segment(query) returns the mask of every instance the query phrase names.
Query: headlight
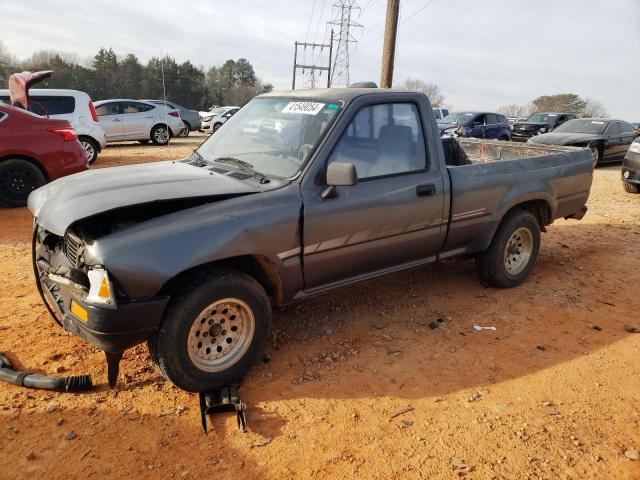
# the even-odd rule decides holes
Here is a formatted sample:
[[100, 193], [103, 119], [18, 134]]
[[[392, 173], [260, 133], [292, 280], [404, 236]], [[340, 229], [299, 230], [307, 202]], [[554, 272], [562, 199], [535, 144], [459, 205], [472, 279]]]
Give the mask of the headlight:
[[212, 120], [213, 118], [213, 116], [207, 116], [209, 117], [205, 117], [204, 116], [203, 121], [208, 122]]
[[625, 179], [629, 178], [630, 174], [631, 173], [627, 170], [623, 172], [623, 176]]
[[547, 130], [547, 128], [545, 127], [543, 127], [539, 129], [539, 133], [545, 133]]
[[101, 267], [93, 267], [88, 272], [88, 276], [90, 284], [89, 292], [84, 299], [86, 303], [105, 305], [115, 305], [115, 298], [113, 294], [113, 287], [106, 270]]
[[629, 152], [638, 153], [640, 153], [640, 142], [633, 142], [630, 146], [629, 148]]

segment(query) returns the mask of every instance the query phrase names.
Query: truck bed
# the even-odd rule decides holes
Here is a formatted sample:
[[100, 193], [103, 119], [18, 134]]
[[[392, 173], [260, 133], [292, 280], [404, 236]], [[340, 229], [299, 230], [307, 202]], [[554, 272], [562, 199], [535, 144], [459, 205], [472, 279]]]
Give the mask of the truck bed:
[[485, 140], [473, 138], [442, 138], [447, 166], [460, 166], [504, 160], [510, 160], [544, 156], [552, 154], [578, 151], [581, 148], [547, 145], [510, 142], [495, 140]]
[[594, 159], [590, 149], [572, 147], [533, 145], [512, 142], [472, 139], [458, 139], [448, 138], [442, 140], [451, 188], [450, 196], [449, 231], [441, 258], [479, 252], [486, 249], [505, 212], [511, 208], [511, 202], [521, 202], [529, 197], [540, 199], [540, 193], [544, 194], [549, 223], [558, 218], [579, 215], [588, 198], [593, 174]]

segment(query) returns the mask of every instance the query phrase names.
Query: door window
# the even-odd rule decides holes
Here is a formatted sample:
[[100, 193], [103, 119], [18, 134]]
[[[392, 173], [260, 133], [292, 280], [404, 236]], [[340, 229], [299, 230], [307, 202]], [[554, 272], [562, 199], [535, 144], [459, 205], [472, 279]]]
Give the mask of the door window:
[[620, 135], [621, 132], [620, 127], [620, 123], [616, 122], [611, 124], [607, 127], [605, 134], [608, 135], [613, 136]]
[[124, 108], [124, 114], [145, 112], [156, 108], [151, 105], [146, 104], [138, 102], [123, 102]]
[[112, 102], [110, 103], [103, 104], [95, 107], [97, 115], [100, 116], [117, 115], [121, 114], [120, 102]]
[[486, 115], [482, 114], [480, 115], [479, 115], [473, 119], [473, 124], [485, 125], [486, 123]]
[[383, 176], [420, 171], [427, 168], [425, 145], [419, 115], [414, 103], [397, 103], [395, 104], [379, 104], [362, 108], [351, 121], [329, 158], [329, 163], [335, 162], [350, 163], [354, 165], [360, 180]]
[[634, 127], [630, 124], [625, 122], [621, 122], [620, 124], [619, 122], [621, 132], [624, 133], [632, 133], [635, 131]]
[[498, 123], [497, 116], [497, 115], [489, 113], [490, 114], [486, 114], [487, 122], [488, 125], [496, 124]]

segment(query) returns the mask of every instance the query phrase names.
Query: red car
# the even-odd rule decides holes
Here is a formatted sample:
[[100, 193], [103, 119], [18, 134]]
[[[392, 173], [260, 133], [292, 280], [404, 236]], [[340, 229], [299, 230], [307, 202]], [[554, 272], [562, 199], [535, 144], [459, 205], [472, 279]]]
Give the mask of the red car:
[[87, 169], [87, 160], [85, 151], [77, 139], [76, 132], [67, 121], [47, 119], [21, 109], [0, 103], [0, 202], [12, 207], [25, 206], [30, 192], [50, 181]]

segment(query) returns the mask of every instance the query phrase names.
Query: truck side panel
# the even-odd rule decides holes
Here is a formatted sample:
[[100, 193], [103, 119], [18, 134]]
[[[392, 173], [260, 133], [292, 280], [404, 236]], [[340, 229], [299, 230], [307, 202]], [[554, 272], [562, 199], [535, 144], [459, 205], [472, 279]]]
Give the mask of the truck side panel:
[[555, 153], [548, 155], [510, 160], [502, 160], [456, 167], [448, 167], [452, 187], [450, 223], [446, 243], [439, 258], [475, 253], [485, 250], [490, 243], [497, 228], [505, 214], [516, 205], [535, 200], [542, 200], [548, 204], [552, 220], [576, 213], [584, 206], [588, 198], [593, 174], [593, 157], [591, 152], [587, 149], [580, 151]]

